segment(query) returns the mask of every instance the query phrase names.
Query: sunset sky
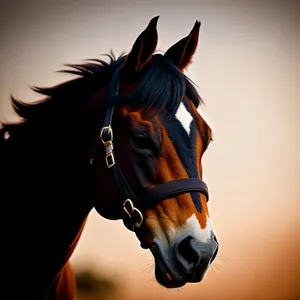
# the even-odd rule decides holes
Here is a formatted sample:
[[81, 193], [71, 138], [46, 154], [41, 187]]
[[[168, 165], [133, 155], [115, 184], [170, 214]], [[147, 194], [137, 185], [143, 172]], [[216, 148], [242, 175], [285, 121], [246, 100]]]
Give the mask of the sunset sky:
[[74, 266], [78, 268], [88, 265], [99, 271], [115, 277], [122, 284], [127, 284], [128, 290], [122, 299], [146, 299], [155, 294], [158, 299], [208, 299], [212, 300], [261, 299], [295, 300], [300, 298], [300, 203], [299, 199], [300, 141], [299, 123], [300, 105], [300, 1], [226, 1], [182, 1], [139, 1], [135, 0], [117, 1], [42, 1], [32, 0], [12, 1], [4, 0], [1, 5], [0, 20], [0, 120], [15, 120], [9, 101], [10, 94], [29, 102], [40, 98], [28, 86], [51, 86], [70, 78], [55, 72], [63, 67], [63, 63], [78, 63], [87, 58], [99, 58], [112, 49], [117, 55], [130, 50], [134, 41], [152, 17], [159, 15], [158, 28], [159, 40], [157, 49], [165, 51], [173, 44], [189, 33], [196, 20], [202, 21], [198, 49], [186, 74], [198, 85], [198, 90], [206, 105], [200, 111], [214, 131], [214, 141], [210, 146], [203, 161], [204, 179], [208, 184], [210, 191], [209, 207], [213, 226], [220, 243], [219, 255], [202, 283], [189, 285], [174, 291], [166, 291], [155, 282], [153, 272], [153, 261], [150, 253], [140, 248], [139, 243], [134, 234], [126, 229], [120, 221], [107, 221], [92, 211], [80, 242], [71, 260]]

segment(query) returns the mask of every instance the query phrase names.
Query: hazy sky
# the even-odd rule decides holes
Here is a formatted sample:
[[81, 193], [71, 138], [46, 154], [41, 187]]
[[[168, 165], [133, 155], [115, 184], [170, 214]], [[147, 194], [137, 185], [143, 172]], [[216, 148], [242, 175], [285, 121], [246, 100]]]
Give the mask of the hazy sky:
[[139, 299], [139, 293], [154, 294], [165, 299], [183, 299], [188, 293], [191, 299], [243, 299], [300, 299], [300, 226], [299, 177], [299, 148], [300, 42], [300, 1], [94, 1], [2, 1], [0, 16], [0, 119], [14, 119], [9, 102], [10, 93], [28, 102], [38, 98], [28, 86], [49, 86], [67, 80], [67, 76], [54, 72], [62, 68], [63, 63], [77, 63], [87, 58], [97, 58], [113, 49], [117, 55], [130, 49], [135, 39], [153, 16], [160, 15], [158, 26], [159, 37], [158, 50], [165, 50], [188, 33], [197, 19], [202, 22], [198, 50], [186, 74], [199, 86], [199, 92], [207, 105], [201, 111], [213, 129], [215, 139], [207, 151], [204, 161], [204, 179], [208, 184], [211, 196], [209, 204], [212, 221], [220, 243], [220, 251], [212, 270], [201, 284], [188, 286], [175, 292], [166, 291], [158, 286], [153, 279], [151, 255], [140, 249], [137, 239], [119, 222], [107, 221], [92, 212], [80, 243], [72, 258], [73, 264], [78, 266], [88, 263], [99, 269], [120, 277], [121, 282], [128, 280], [128, 286], [133, 288], [123, 298]]

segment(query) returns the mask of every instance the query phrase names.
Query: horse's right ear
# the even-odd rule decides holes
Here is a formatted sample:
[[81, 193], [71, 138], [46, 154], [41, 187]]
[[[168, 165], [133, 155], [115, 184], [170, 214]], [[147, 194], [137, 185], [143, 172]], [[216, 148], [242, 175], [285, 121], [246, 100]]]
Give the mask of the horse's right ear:
[[149, 61], [156, 48], [157, 44], [158, 36], [156, 26], [157, 28], [157, 23], [159, 16], [155, 16], [149, 23], [146, 29], [139, 35], [125, 61], [124, 66], [123, 72], [125, 79], [128, 75], [130, 79], [137, 73], [142, 70], [142, 69]]
[[196, 21], [193, 28], [189, 34], [189, 35], [182, 39], [174, 45], [168, 49], [164, 56], [169, 58], [179, 69], [183, 71], [190, 63], [193, 56], [196, 50], [198, 42], [199, 31], [201, 23], [198, 21]]

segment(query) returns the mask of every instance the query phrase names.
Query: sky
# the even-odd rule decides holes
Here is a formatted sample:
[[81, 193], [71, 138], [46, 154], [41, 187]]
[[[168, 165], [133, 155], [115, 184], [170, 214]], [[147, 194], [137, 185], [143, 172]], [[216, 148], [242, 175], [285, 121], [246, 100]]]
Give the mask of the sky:
[[4, 0], [1, 5], [0, 20], [0, 120], [16, 120], [9, 103], [10, 93], [23, 100], [29, 102], [39, 99], [29, 86], [50, 86], [65, 81], [70, 77], [55, 72], [62, 69], [64, 63], [78, 63], [88, 58], [99, 58], [112, 49], [117, 55], [130, 50], [133, 43], [152, 17], [159, 15], [158, 28], [159, 39], [158, 49], [164, 51], [190, 32], [196, 20], [202, 21], [198, 49], [186, 73], [198, 86], [198, 91], [206, 104], [200, 111], [214, 131], [214, 141], [209, 147], [204, 157], [204, 178], [210, 189], [209, 208], [213, 226], [220, 243], [220, 250], [216, 260], [203, 282], [199, 284], [191, 284], [174, 291], [166, 291], [155, 282], [153, 272], [153, 260], [149, 252], [142, 249], [133, 233], [128, 231], [120, 221], [107, 221], [92, 211], [80, 242], [71, 259], [74, 269], [89, 266], [100, 272], [106, 272], [128, 288], [122, 299], [150, 299], [154, 294], [157, 299], [208, 299], [212, 300], [241, 299], [300, 299], [300, 220], [299, 183], [300, 152], [299, 115], [300, 43], [300, 1], [228, 1], [188, 1], [139, 1], [135, 0], [127, 1], [38, 1], [34, 0], [10, 1]]

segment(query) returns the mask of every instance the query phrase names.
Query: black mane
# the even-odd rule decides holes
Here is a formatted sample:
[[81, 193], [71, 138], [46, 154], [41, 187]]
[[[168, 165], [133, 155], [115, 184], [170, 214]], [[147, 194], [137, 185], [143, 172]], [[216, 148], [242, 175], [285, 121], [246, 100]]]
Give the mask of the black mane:
[[[117, 68], [120, 67], [126, 58], [126, 55], [122, 55], [117, 58], [113, 53], [105, 55], [111, 60], [108, 62], [97, 59], [91, 59], [83, 64], [65, 64], [71, 70], [60, 70], [61, 73], [66, 73], [78, 76], [79, 77], [49, 88], [32, 87], [32, 90], [44, 96], [44, 99], [30, 104], [25, 103], [11, 96], [11, 102], [14, 110], [23, 120], [23, 122], [30, 121], [44, 120], [53, 118], [59, 113], [67, 113], [68, 115], [77, 107], [99, 90], [105, 84], [109, 82]], [[175, 112], [185, 95], [188, 95], [196, 107], [203, 103], [192, 82], [180, 70], [161, 54], [155, 54], [145, 69], [142, 71], [139, 84], [135, 92], [135, 100], [139, 102], [137, 103], [146, 107], [166, 108], [171, 112]], [[14, 124], [2, 123], [5, 132], [10, 128], [21, 124]]]

